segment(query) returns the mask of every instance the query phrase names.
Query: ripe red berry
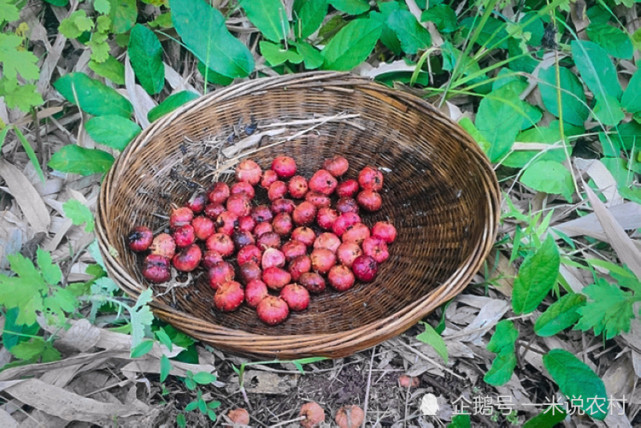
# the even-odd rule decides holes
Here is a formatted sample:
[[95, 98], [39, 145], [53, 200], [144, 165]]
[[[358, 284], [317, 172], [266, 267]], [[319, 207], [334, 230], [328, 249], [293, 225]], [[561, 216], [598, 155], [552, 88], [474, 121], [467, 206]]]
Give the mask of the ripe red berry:
[[354, 285], [355, 281], [355, 277], [351, 269], [344, 265], [335, 265], [329, 270], [327, 278], [330, 286], [331, 286], [338, 291], [346, 291]]
[[173, 209], [170, 215], [169, 222], [171, 228], [174, 229], [178, 227], [190, 224], [193, 218], [193, 211], [186, 207], [178, 207], [180, 208]]
[[257, 240], [257, 246], [262, 250], [269, 248], [281, 248], [281, 237], [275, 232], [268, 232], [259, 236]]
[[308, 191], [305, 196], [305, 200], [313, 205], [318, 208], [323, 207], [329, 207], [331, 204], [331, 200], [329, 196], [316, 191]]
[[214, 204], [224, 204], [230, 195], [230, 189], [228, 184], [223, 182], [215, 182], [212, 186], [207, 195], [210, 202]]
[[208, 269], [208, 277], [210, 286], [214, 289], [218, 289], [221, 284], [234, 280], [235, 276], [235, 271], [231, 264], [225, 261], [220, 261]]
[[371, 166], [366, 166], [359, 172], [358, 179], [359, 184], [362, 189], [366, 189], [376, 191], [380, 191], [383, 186], [383, 174], [377, 169]]
[[199, 213], [203, 211], [208, 201], [207, 195], [205, 193], [198, 191], [193, 194], [190, 198], [186, 205], [189, 208], [195, 213]]
[[232, 240], [234, 244], [235, 249], [238, 250], [243, 247], [249, 245], [255, 244], [255, 240], [254, 236], [251, 232], [247, 231], [239, 230], [235, 230], [232, 235]]
[[352, 198], [359, 190], [359, 185], [357, 180], [353, 179], [348, 179], [338, 184], [335, 192], [339, 198], [345, 197]]
[[315, 402], [307, 402], [301, 406], [299, 416], [305, 416], [304, 420], [300, 421], [301, 428], [315, 428], [320, 427], [321, 423], [325, 421], [325, 413], [322, 407]]
[[129, 248], [133, 251], [139, 252], [146, 251], [151, 245], [153, 241], [153, 233], [148, 227], [144, 226], [137, 226], [127, 237]]
[[248, 426], [250, 423], [250, 417], [249, 413], [246, 409], [242, 408], [235, 408], [227, 412], [226, 416], [234, 426]]
[[343, 242], [338, 248], [336, 252], [338, 260], [340, 263], [346, 266], [351, 267], [354, 260], [363, 253], [360, 246], [354, 242]]
[[344, 232], [341, 238], [343, 242], [354, 242], [360, 246], [365, 239], [370, 237], [370, 230], [365, 224], [361, 223], [357, 223], [353, 225], [348, 229]]
[[170, 266], [170, 259], [153, 253], [146, 256], [143, 262], [142, 273], [143, 277], [152, 282], [157, 283], [167, 282], [171, 277]]
[[222, 255], [223, 257], [227, 257], [233, 254], [234, 250], [234, 244], [230, 236], [223, 233], [215, 233], [208, 238], [205, 243], [207, 250], [215, 251]]
[[225, 213], [225, 206], [221, 204], [218, 204], [210, 203], [205, 206], [204, 211], [205, 215], [210, 218], [214, 220], [216, 220], [224, 211]]
[[196, 216], [192, 221], [191, 225], [193, 226], [194, 232], [196, 238], [201, 240], [205, 240], [209, 237], [216, 232], [215, 227], [214, 221], [209, 218], [205, 216]]
[[293, 281], [297, 281], [300, 279], [301, 275], [307, 272], [311, 272], [311, 261], [308, 255], [304, 254], [293, 258], [289, 263], [288, 270], [291, 275]]
[[336, 210], [340, 213], [350, 212], [359, 213], [359, 205], [355, 198], [349, 197], [341, 197], [336, 203]]
[[302, 311], [306, 309], [309, 305], [310, 300], [310, 296], [308, 290], [304, 287], [295, 283], [291, 283], [286, 285], [281, 289], [280, 296], [287, 304], [292, 311]]
[[176, 244], [173, 238], [169, 234], [165, 233], [161, 233], [154, 238], [150, 247], [151, 253], [159, 255], [169, 259], [173, 258], [175, 254], [176, 248]]
[[230, 312], [238, 309], [244, 300], [244, 296], [245, 294], [241, 284], [235, 281], [229, 281], [219, 286], [214, 296], [214, 304], [219, 311]]
[[236, 227], [238, 216], [237, 214], [228, 211], [224, 211], [217, 217], [216, 222], [217, 232], [225, 234], [231, 236]]
[[262, 271], [257, 263], [253, 262], [247, 262], [240, 265], [239, 270], [240, 278], [243, 283], [246, 284], [253, 280], [260, 280], [262, 276]]
[[389, 253], [387, 245], [384, 241], [378, 238], [372, 237], [367, 237], [362, 243], [363, 253], [373, 258], [379, 264], [385, 262], [389, 257]]
[[310, 228], [306, 226], [301, 226], [296, 228], [292, 231], [291, 238], [293, 240], [299, 241], [303, 243], [307, 246], [311, 246], [316, 239], [316, 235], [314, 231]]
[[376, 222], [372, 228], [371, 232], [371, 236], [378, 238], [384, 241], [389, 244], [395, 241], [397, 235], [397, 231], [395, 227], [391, 223], [387, 222]]
[[307, 201], [303, 201], [295, 208], [292, 214], [292, 218], [295, 224], [300, 225], [310, 225], [314, 220], [316, 216], [317, 210], [315, 206], [311, 203]]
[[177, 270], [185, 272], [190, 272], [196, 269], [200, 263], [202, 256], [202, 252], [199, 246], [195, 244], [193, 244], [183, 249], [173, 256], [172, 263]]
[[335, 177], [330, 174], [327, 170], [321, 169], [313, 174], [308, 183], [309, 189], [313, 191], [318, 192], [324, 195], [331, 195], [334, 191], [338, 183]]
[[281, 250], [285, 256], [286, 260], [290, 261], [299, 256], [303, 255], [307, 253], [307, 246], [303, 242], [291, 239], [281, 246]]
[[257, 223], [253, 230], [253, 232], [256, 237], [260, 237], [263, 233], [273, 232], [273, 228], [271, 224], [272, 223], [267, 222]]
[[253, 262], [259, 264], [262, 258], [262, 250], [256, 245], [252, 245], [250, 244], [239, 249], [236, 255], [236, 259], [239, 266], [245, 263], [249, 262]]
[[246, 283], [245, 290], [245, 300], [250, 307], [256, 308], [262, 299], [268, 296], [268, 289], [265, 283], [259, 279], [254, 279]]
[[304, 197], [308, 190], [308, 184], [306, 179], [303, 176], [297, 175], [291, 178], [288, 183], [288, 191], [291, 197], [296, 199], [300, 199]]
[[259, 319], [263, 322], [269, 325], [276, 325], [281, 323], [286, 319], [289, 314], [289, 308], [286, 302], [282, 299], [280, 297], [268, 295], [261, 300], [256, 309]]
[[230, 190], [230, 196], [235, 194], [239, 194], [244, 193], [251, 201], [255, 196], [255, 190], [253, 186], [248, 182], [243, 181], [241, 182], [237, 182], [231, 185]]
[[322, 232], [316, 239], [313, 245], [313, 248], [324, 248], [328, 249], [334, 253], [336, 253], [337, 249], [341, 244], [341, 239], [336, 235], [330, 232]]
[[275, 214], [282, 213], [280, 212], [285, 212], [289, 214], [293, 213], [296, 205], [291, 199], [284, 198], [280, 198], [273, 201], [271, 205], [271, 211]]
[[273, 218], [273, 214], [269, 206], [265, 205], [259, 205], [252, 208], [252, 209], [250, 214], [253, 220], [258, 224], [264, 222], [270, 222]]
[[242, 216], [237, 219], [237, 224], [238, 230], [246, 231], [251, 232], [253, 231], [257, 223], [256, 222], [251, 216], [252, 215], [248, 215], [246, 216]]
[[219, 253], [215, 251], [207, 250], [203, 255], [203, 257], [201, 263], [205, 269], [209, 269], [215, 265], [217, 263], [223, 261], [223, 256]]
[[352, 270], [357, 280], [364, 282], [370, 282], [374, 280], [377, 274], [378, 270], [378, 263], [371, 257], [364, 254], [357, 257], [353, 262], [352, 266]]
[[327, 170], [331, 175], [335, 177], [339, 177], [343, 175], [347, 172], [349, 168], [349, 164], [348, 160], [344, 157], [339, 155], [335, 155], [334, 157], [325, 160], [323, 164], [323, 169]]
[[256, 185], [261, 181], [262, 171], [261, 167], [254, 161], [250, 159], [245, 159], [238, 164], [235, 171], [235, 177], [237, 181], [242, 182], [247, 182], [252, 185]]
[[267, 248], [263, 253], [261, 262], [261, 266], [263, 270], [264, 270], [270, 267], [282, 267], [285, 265], [286, 261], [285, 255], [279, 250], [274, 248]]
[[351, 212], [347, 212], [339, 215], [332, 227], [332, 230], [337, 236], [342, 237], [343, 233], [350, 228], [355, 224], [361, 222], [361, 218], [358, 214]]
[[327, 273], [336, 263], [336, 257], [335, 253], [330, 250], [326, 248], [315, 248], [310, 255], [312, 269], [317, 272], [323, 274]]
[[271, 184], [268, 190], [267, 194], [269, 201], [273, 201], [277, 199], [284, 198], [288, 190], [287, 184], [283, 181], [277, 180]]
[[273, 266], [263, 270], [262, 275], [262, 280], [270, 289], [279, 290], [287, 284], [291, 282], [291, 274], [287, 271], [281, 268]]
[[251, 210], [250, 198], [244, 193], [237, 193], [239, 194], [234, 194], [229, 197], [226, 202], [226, 207], [227, 211], [232, 213], [236, 215], [236, 217], [244, 216], [250, 214]]
[[325, 281], [323, 277], [319, 274], [315, 272], [308, 272], [302, 274], [299, 279], [298, 282], [307, 289], [310, 293], [314, 294], [318, 294], [324, 291], [326, 287]]
[[365, 189], [358, 193], [356, 199], [360, 207], [361, 207], [367, 211], [372, 212], [378, 211], [382, 205], [382, 198], [379, 193], [373, 190], [369, 189]]
[[268, 189], [270, 185], [274, 182], [278, 180], [278, 176], [274, 170], [268, 169], [263, 172], [262, 178], [260, 184], [261, 188]]
[[273, 159], [271, 167], [272, 170], [275, 171], [279, 178], [286, 179], [294, 176], [297, 170], [297, 166], [295, 161], [292, 157], [282, 155], [277, 157]]
[[338, 217], [338, 213], [335, 209], [328, 207], [322, 207], [318, 209], [316, 219], [316, 223], [323, 229], [327, 230], [331, 230], [333, 224]]
[[196, 238], [194, 227], [190, 224], [180, 226], [175, 229], [172, 236], [176, 244], [179, 248], [183, 248], [188, 246], [194, 243]]

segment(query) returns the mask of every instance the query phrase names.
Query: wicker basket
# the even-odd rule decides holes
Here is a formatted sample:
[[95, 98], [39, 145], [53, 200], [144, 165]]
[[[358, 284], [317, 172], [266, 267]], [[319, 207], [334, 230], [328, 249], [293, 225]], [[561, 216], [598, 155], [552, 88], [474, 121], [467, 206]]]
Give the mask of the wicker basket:
[[110, 275], [126, 293], [135, 298], [150, 285], [140, 276], [139, 257], [127, 249], [124, 239], [134, 224], [145, 224], [156, 230], [166, 227], [166, 217], [172, 203], [183, 204], [197, 187], [206, 188], [213, 180], [233, 180], [233, 168], [239, 159], [250, 157], [266, 168], [274, 156], [285, 152], [296, 159], [302, 174], [309, 177], [326, 158], [338, 153], [349, 159], [351, 175], [369, 163], [386, 171], [382, 211], [363, 216], [366, 223], [388, 218], [398, 229], [398, 239], [390, 248], [390, 259], [381, 266], [377, 279], [372, 284], [359, 284], [343, 294], [329, 291], [313, 298], [307, 311], [291, 314], [285, 323], [272, 327], [261, 324], [253, 310], [243, 305], [237, 312], [221, 314], [212, 305], [213, 292], [204, 273], [195, 275], [187, 285], [154, 285], [153, 310], [158, 317], [205, 343], [239, 354], [287, 359], [309, 356], [341, 357], [355, 353], [402, 333], [440, 305], [457, 295], [477, 272], [493, 244], [497, 230], [499, 210], [499, 190], [493, 170], [479, 147], [466, 133], [422, 99], [346, 73], [318, 72], [252, 80], [206, 95], [159, 119], [135, 139], [116, 161], [104, 180], [98, 203], [97, 226], [99, 245]]

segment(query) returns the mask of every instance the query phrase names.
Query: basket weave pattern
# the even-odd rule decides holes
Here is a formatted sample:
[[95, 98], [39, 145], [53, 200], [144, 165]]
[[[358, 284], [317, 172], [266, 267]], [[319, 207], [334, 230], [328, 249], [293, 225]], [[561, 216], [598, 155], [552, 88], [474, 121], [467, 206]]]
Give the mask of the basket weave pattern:
[[172, 203], [185, 203], [195, 189], [206, 188], [215, 180], [232, 181], [234, 165], [242, 158], [252, 158], [265, 168], [277, 154], [287, 153], [298, 161], [299, 173], [309, 178], [325, 159], [339, 153], [349, 159], [351, 179], [366, 164], [384, 169], [383, 209], [363, 217], [368, 226], [379, 220], [390, 220], [398, 229], [397, 241], [390, 246], [390, 259], [382, 265], [377, 278], [372, 284], [359, 284], [345, 293], [328, 292], [312, 297], [310, 307], [304, 312], [291, 314], [286, 322], [272, 328], [261, 323], [253, 310], [245, 306], [233, 313], [221, 314], [212, 307], [213, 291], [204, 272], [194, 275], [186, 286], [153, 285], [155, 315], [200, 340], [235, 353], [287, 359], [313, 355], [343, 357], [398, 335], [463, 289], [479, 269], [495, 240], [499, 209], [499, 190], [492, 168], [474, 140], [422, 99], [345, 73], [317, 72], [252, 80], [211, 93], [159, 119], [136, 138], [118, 158], [104, 180], [99, 199], [97, 220], [98, 242], [110, 275], [126, 293], [135, 298], [150, 285], [140, 275], [139, 257], [128, 250], [124, 239], [133, 226], [141, 224], [161, 231]]

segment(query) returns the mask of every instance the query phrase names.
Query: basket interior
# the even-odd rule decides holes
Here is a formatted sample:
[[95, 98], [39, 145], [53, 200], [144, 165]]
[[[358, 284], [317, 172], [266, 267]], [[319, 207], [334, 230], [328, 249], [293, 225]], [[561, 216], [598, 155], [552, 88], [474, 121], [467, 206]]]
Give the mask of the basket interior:
[[[351, 162], [347, 178], [355, 178], [362, 166], [371, 165], [384, 169], [383, 209], [373, 214], [362, 214], [364, 222], [370, 225], [379, 220], [390, 220], [398, 230], [397, 241], [390, 246], [390, 259], [382, 265], [375, 283], [358, 284], [347, 292], [339, 293], [330, 290], [312, 297], [310, 307], [304, 312], [291, 314], [288, 320], [279, 326], [269, 327], [259, 321], [254, 310], [244, 305], [236, 312], [223, 314], [212, 308], [213, 290], [208, 286], [206, 272], [198, 270], [189, 286], [168, 289], [161, 285], [153, 286], [155, 293], [167, 305], [213, 324], [257, 334], [278, 335], [333, 333], [354, 329], [389, 316], [428, 294], [451, 276], [470, 255], [486, 230], [487, 216], [486, 190], [478, 175], [483, 174], [478, 161], [461, 140], [463, 134], [442, 118], [428, 115], [409, 104], [391, 103], [372, 91], [328, 87], [321, 91], [305, 87], [294, 90], [278, 89], [240, 95], [214, 103], [203, 102], [186, 109], [159, 127], [150, 127], [117, 161], [109, 206], [105, 209], [108, 240], [118, 253], [121, 268], [144, 287], [150, 286], [141, 276], [139, 267], [142, 258], [128, 251], [124, 239], [134, 225], [144, 224], [157, 231], [166, 227], [171, 204], [183, 204], [197, 188], [206, 188], [215, 180], [231, 181], [237, 157], [227, 158], [220, 152], [243, 140], [270, 130], [283, 131], [276, 136], [266, 137], [237, 156], [254, 158], [264, 169], [269, 166], [274, 156], [285, 153], [296, 158], [301, 174], [309, 178], [327, 157], [340, 153]], [[308, 121], [340, 114], [358, 116], [314, 124]], [[263, 189], [256, 191], [266, 201]]]

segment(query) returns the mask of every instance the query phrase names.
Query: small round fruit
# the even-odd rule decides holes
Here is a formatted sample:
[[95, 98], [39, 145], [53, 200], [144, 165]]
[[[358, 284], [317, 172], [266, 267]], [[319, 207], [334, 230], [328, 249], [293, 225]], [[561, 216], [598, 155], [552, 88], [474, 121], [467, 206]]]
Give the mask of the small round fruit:
[[233, 184], [230, 188], [230, 196], [236, 194], [245, 194], [251, 201], [255, 196], [255, 190], [253, 186], [249, 182], [241, 181], [242, 182], [237, 182]]
[[272, 227], [274, 232], [282, 236], [286, 236], [290, 234], [293, 228], [293, 224], [292, 217], [287, 213], [283, 212], [277, 214], [272, 221]]
[[240, 278], [243, 284], [247, 284], [253, 280], [260, 280], [262, 276], [262, 271], [258, 263], [254, 262], [247, 262], [240, 265], [239, 270]]
[[261, 321], [269, 325], [276, 325], [282, 323], [289, 316], [289, 308], [286, 302], [281, 298], [276, 296], [268, 295], [261, 300], [256, 309], [258, 317]]
[[196, 238], [194, 227], [190, 224], [180, 226], [175, 229], [172, 235], [177, 247], [182, 248], [186, 247], [194, 243]]
[[148, 227], [144, 226], [137, 226], [127, 237], [128, 244], [129, 248], [133, 251], [138, 252], [146, 251], [151, 245], [153, 241], [153, 232]]
[[228, 211], [224, 211], [218, 216], [216, 220], [217, 232], [222, 233], [226, 235], [231, 236], [236, 227], [238, 216], [237, 214]]
[[285, 198], [280, 198], [273, 201], [271, 205], [271, 211], [275, 214], [282, 213], [280, 212], [285, 212], [289, 214], [293, 213], [296, 206], [293, 200]]
[[302, 311], [306, 309], [309, 305], [310, 300], [310, 296], [308, 290], [304, 287], [295, 283], [291, 283], [286, 285], [281, 289], [280, 296], [283, 300], [285, 300], [290, 310], [295, 311]]
[[274, 171], [270, 169], [264, 171], [261, 179], [260, 186], [265, 189], [268, 189], [270, 185], [274, 182], [278, 180], [278, 176], [275, 171]]
[[261, 262], [261, 266], [263, 270], [274, 266], [278, 267], [282, 267], [285, 265], [286, 261], [285, 255], [279, 250], [274, 248], [267, 248], [263, 253]]
[[377, 192], [373, 190], [369, 189], [365, 189], [358, 193], [356, 199], [360, 207], [361, 207], [367, 211], [372, 212], [378, 211], [382, 206], [382, 199], [381, 195]]
[[234, 244], [235, 249], [237, 250], [245, 246], [255, 244], [255, 239], [252, 233], [248, 231], [236, 230], [232, 235], [232, 240]]
[[347, 212], [339, 215], [339, 216], [336, 220], [332, 226], [333, 233], [342, 238], [343, 233], [350, 228], [355, 224], [361, 222], [361, 218], [358, 214], [351, 212]]
[[217, 263], [223, 261], [223, 256], [219, 253], [215, 251], [207, 250], [203, 255], [202, 261], [201, 262], [203, 266], [205, 269], [209, 269], [215, 265]]
[[150, 247], [151, 253], [162, 256], [169, 259], [173, 258], [175, 254], [176, 248], [176, 244], [172, 236], [167, 233], [161, 233], [154, 238]]
[[240, 425], [249, 425], [250, 421], [250, 417], [249, 413], [246, 409], [242, 408], [234, 408], [229, 411], [226, 415], [229, 420], [235, 425], [233, 426]]
[[258, 279], [254, 279], [246, 283], [245, 290], [245, 300], [250, 307], [256, 308], [262, 299], [268, 296], [268, 289], [266, 285], [262, 280]]
[[331, 230], [333, 224], [338, 217], [339, 213], [335, 209], [328, 207], [322, 207], [318, 209], [316, 218], [316, 222], [318, 226], [325, 230]]
[[202, 240], [206, 240], [210, 236], [216, 232], [215, 227], [215, 223], [209, 217], [203, 216], [196, 216], [192, 221], [191, 225], [193, 226], [194, 232], [196, 238]]
[[310, 256], [312, 268], [315, 271], [322, 274], [327, 273], [336, 263], [336, 257], [335, 253], [330, 250], [326, 248], [316, 248], [311, 252]]
[[225, 206], [221, 204], [216, 204], [210, 203], [205, 206], [204, 210], [204, 214], [209, 218], [215, 220], [224, 212], [226, 211]]
[[339, 198], [345, 197], [352, 198], [358, 192], [360, 188], [357, 180], [353, 179], [349, 179], [339, 183], [335, 191]]
[[173, 257], [172, 262], [173, 266], [178, 270], [184, 272], [190, 272], [196, 269], [200, 263], [202, 256], [202, 252], [199, 246], [195, 244], [189, 246], [184, 248]]
[[275, 232], [268, 232], [259, 236], [256, 244], [259, 248], [263, 250], [269, 248], [280, 248], [281, 244], [281, 237]]
[[235, 177], [237, 181], [242, 182], [247, 182], [252, 185], [256, 185], [261, 181], [262, 171], [261, 167], [254, 161], [250, 159], [245, 159], [238, 164], [235, 171]]
[[305, 200], [313, 205], [318, 208], [323, 207], [327, 207], [331, 206], [331, 200], [329, 196], [316, 191], [308, 191], [305, 196]]
[[336, 235], [330, 232], [323, 232], [318, 236], [313, 245], [313, 248], [326, 248], [335, 253], [341, 244], [341, 239]]
[[212, 185], [211, 190], [208, 192], [207, 196], [210, 202], [214, 204], [224, 204], [230, 195], [230, 189], [228, 184], [223, 182], [217, 182]]
[[355, 223], [345, 231], [341, 237], [342, 242], [354, 242], [359, 245], [367, 238], [370, 237], [370, 230], [365, 224], [361, 223]]
[[325, 413], [323, 409], [320, 405], [315, 402], [307, 402], [301, 406], [299, 416], [306, 418], [300, 422], [301, 428], [316, 428], [325, 421]]
[[367, 237], [362, 243], [363, 253], [373, 258], [378, 264], [385, 262], [389, 257], [389, 253], [387, 244], [382, 240], [378, 238], [372, 237]]
[[299, 256], [307, 254], [307, 246], [303, 242], [294, 240], [290, 240], [281, 246], [281, 250], [285, 256], [286, 260], [290, 261]]
[[371, 166], [366, 166], [359, 172], [358, 179], [358, 183], [362, 189], [367, 189], [375, 191], [380, 191], [383, 186], [383, 174], [377, 169]]
[[239, 249], [236, 255], [236, 259], [239, 266], [245, 263], [249, 262], [253, 262], [259, 264], [262, 258], [262, 250], [256, 245], [250, 244]]
[[352, 266], [354, 260], [359, 256], [363, 254], [361, 247], [357, 243], [353, 242], [343, 242], [338, 248], [336, 252], [338, 260], [340, 263], [348, 267]]
[[253, 231], [257, 223], [256, 222], [250, 215], [246, 215], [248, 216], [242, 216], [237, 219], [237, 226], [238, 230], [244, 231], [251, 232]]
[[410, 376], [406, 374], [404, 374], [399, 376], [398, 381], [399, 386], [403, 388], [415, 388], [419, 386], [420, 384], [420, 380], [419, 378], [414, 376]]
[[254, 236], [259, 237], [263, 234], [266, 233], [270, 232], [274, 232], [273, 227], [273, 226], [268, 222], [257, 223], [253, 230]]
[[350, 212], [359, 213], [360, 208], [357, 200], [351, 197], [340, 197], [336, 203], [336, 210], [340, 213]]
[[291, 197], [296, 199], [300, 199], [304, 197], [308, 190], [308, 184], [306, 179], [303, 176], [297, 175], [291, 178], [288, 183], [288, 191]]
[[309, 227], [305, 226], [301, 226], [296, 228], [292, 231], [291, 238], [293, 240], [302, 242], [304, 244], [308, 247], [312, 245], [316, 238], [316, 233]]
[[311, 271], [311, 261], [308, 255], [304, 254], [295, 258], [289, 263], [288, 270], [291, 275], [293, 281], [298, 281], [303, 274]]
[[143, 262], [142, 273], [143, 277], [152, 282], [157, 283], [167, 282], [171, 277], [170, 264], [170, 259], [160, 255], [152, 253], [146, 256]]
[[195, 213], [199, 213], [203, 211], [205, 206], [207, 205], [208, 199], [206, 194], [200, 191], [193, 194], [188, 201], [186, 205], [189, 208]]
[[347, 172], [349, 168], [349, 164], [348, 160], [344, 157], [339, 155], [336, 155], [331, 158], [324, 161], [323, 165], [323, 169], [327, 170], [331, 175], [335, 177], [339, 177], [343, 175]]
[[231, 237], [223, 233], [215, 233], [208, 238], [205, 243], [207, 250], [211, 251], [215, 251], [222, 255], [223, 257], [227, 257], [233, 254], [235, 248], [234, 243]]
[[227, 211], [233, 213], [238, 217], [248, 215], [250, 214], [252, 208], [250, 202], [250, 198], [244, 193], [238, 193], [236, 194], [230, 195], [226, 202], [226, 207]]
[[364, 420], [364, 412], [359, 406], [355, 405], [350, 405], [339, 408], [335, 416], [335, 421], [338, 428], [358, 428], [363, 424]]
[[292, 177], [296, 174], [297, 170], [297, 166], [295, 160], [288, 156], [281, 155], [273, 159], [271, 167], [272, 170], [275, 171], [279, 178], [286, 179]]
[[292, 214], [292, 218], [295, 224], [299, 225], [308, 225], [312, 224], [315, 219], [317, 212], [317, 208], [312, 203], [307, 201], [303, 201], [295, 208]]
[[208, 270], [208, 277], [210, 286], [214, 289], [218, 289], [220, 285], [227, 282], [235, 279], [235, 273], [234, 269], [231, 264], [225, 261], [222, 261], [215, 264], [210, 268]]
[[331, 195], [334, 191], [338, 183], [335, 177], [326, 170], [320, 169], [315, 172], [308, 182], [309, 189], [313, 191], [318, 192], [324, 195]]
[[252, 218], [256, 223], [269, 222], [273, 219], [273, 214], [269, 206], [265, 205], [260, 205], [253, 207], [250, 214]]
[[309, 292], [314, 294], [318, 294], [324, 291], [326, 287], [325, 281], [323, 277], [319, 274], [315, 272], [308, 272], [302, 274], [299, 279], [298, 283], [305, 287]]
[[272, 201], [282, 198], [287, 194], [288, 188], [287, 184], [282, 181], [278, 180], [273, 183], [270, 186], [267, 193], [268, 199]]
[[349, 289], [354, 285], [355, 281], [355, 277], [353, 273], [350, 268], [344, 265], [335, 265], [329, 270], [327, 278], [330, 286], [332, 286], [335, 290], [340, 291], [345, 291]]
[[186, 207], [180, 207], [173, 210], [170, 215], [169, 222], [170, 226], [172, 229], [189, 224], [192, 220], [194, 216], [193, 212], [190, 208]]
[[243, 302], [245, 294], [241, 284], [235, 281], [228, 281], [219, 286], [214, 296], [214, 304], [219, 311], [230, 312], [238, 309]]
[[376, 277], [378, 269], [378, 263], [371, 257], [364, 254], [359, 256], [354, 260], [351, 268], [357, 280], [364, 282], [372, 282]]
[[287, 271], [281, 268], [273, 266], [268, 268], [264, 269], [262, 273], [262, 281], [271, 289], [275, 290], [279, 290], [287, 284], [291, 282], [291, 274]]
[[388, 222], [383, 222], [381, 221], [374, 224], [371, 231], [371, 236], [378, 238], [384, 241], [389, 244], [395, 241], [397, 234], [397, 230], [392, 224]]

